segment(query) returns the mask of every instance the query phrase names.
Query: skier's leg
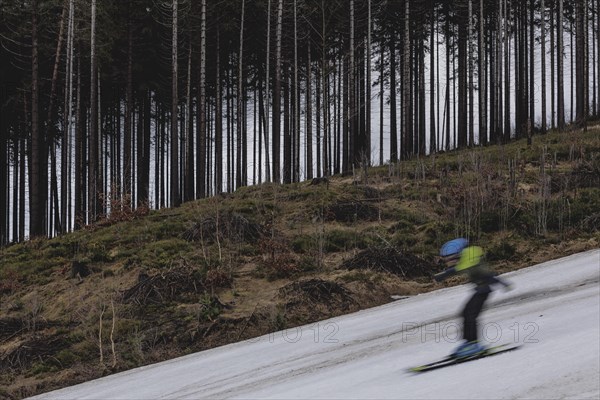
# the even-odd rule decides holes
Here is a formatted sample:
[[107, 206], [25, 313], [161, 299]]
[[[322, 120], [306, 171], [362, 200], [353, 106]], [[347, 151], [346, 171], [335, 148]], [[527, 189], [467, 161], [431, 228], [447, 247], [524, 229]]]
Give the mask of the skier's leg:
[[478, 337], [477, 326], [477, 319], [489, 294], [488, 292], [476, 292], [467, 303], [463, 311], [463, 337], [468, 342], [477, 341]]

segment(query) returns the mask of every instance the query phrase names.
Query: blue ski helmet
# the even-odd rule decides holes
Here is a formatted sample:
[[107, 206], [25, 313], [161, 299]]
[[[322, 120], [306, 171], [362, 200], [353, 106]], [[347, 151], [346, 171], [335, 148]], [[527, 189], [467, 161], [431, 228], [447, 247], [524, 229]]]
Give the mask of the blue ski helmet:
[[457, 238], [447, 242], [441, 247], [440, 252], [440, 257], [446, 257], [458, 254], [464, 249], [468, 246], [468, 240], [463, 238]]

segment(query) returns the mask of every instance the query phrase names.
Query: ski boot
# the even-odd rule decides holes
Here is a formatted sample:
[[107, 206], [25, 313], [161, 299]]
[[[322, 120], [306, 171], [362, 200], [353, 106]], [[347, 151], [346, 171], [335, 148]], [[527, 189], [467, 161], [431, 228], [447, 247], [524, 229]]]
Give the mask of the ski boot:
[[465, 342], [459, 345], [456, 349], [451, 355], [451, 357], [456, 358], [465, 358], [472, 357], [484, 352], [487, 349], [477, 341], [473, 341], [469, 342], [465, 341]]

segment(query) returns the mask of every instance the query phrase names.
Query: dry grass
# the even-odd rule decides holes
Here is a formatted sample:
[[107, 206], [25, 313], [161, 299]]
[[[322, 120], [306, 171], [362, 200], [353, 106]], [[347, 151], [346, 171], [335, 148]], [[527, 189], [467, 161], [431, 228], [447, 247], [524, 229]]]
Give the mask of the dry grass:
[[[428, 278], [436, 262], [437, 249], [445, 241], [460, 234], [485, 247], [493, 265], [500, 273], [600, 246], [600, 234], [593, 216], [600, 207], [600, 190], [596, 172], [600, 162], [600, 130], [596, 126], [588, 132], [536, 136], [530, 148], [522, 140], [505, 146], [469, 149], [371, 169], [367, 176], [331, 177], [327, 185], [298, 184], [245, 187], [235, 193], [182, 205], [179, 209], [120, 214], [88, 229], [50, 240], [36, 240], [0, 249], [0, 364], [7, 367], [0, 374], [0, 398], [19, 398], [130, 368], [391, 301], [391, 296], [409, 296], [440, 287]], [[29, 355], [19, 350], [25, 343], [56, 343], [44, 353]], [[90, 276], [72, 276], [74, 262], [90, 271]], [[411, 260], [421, 260], [415, 270]]]

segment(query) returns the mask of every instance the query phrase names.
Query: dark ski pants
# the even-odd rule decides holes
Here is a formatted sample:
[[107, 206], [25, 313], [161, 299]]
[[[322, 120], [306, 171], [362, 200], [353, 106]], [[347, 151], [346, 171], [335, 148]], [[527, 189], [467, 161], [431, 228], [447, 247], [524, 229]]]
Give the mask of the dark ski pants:
[[485, 302], [489, 295], [488, 291], [483, 292], [476, 292], [465, 305], [462, 315], [463, 319], [463, 336], [466, 341], [474, 341], [478, 340], [477, 323], [477, 318], [481, 311]]

